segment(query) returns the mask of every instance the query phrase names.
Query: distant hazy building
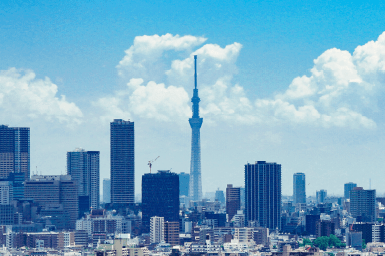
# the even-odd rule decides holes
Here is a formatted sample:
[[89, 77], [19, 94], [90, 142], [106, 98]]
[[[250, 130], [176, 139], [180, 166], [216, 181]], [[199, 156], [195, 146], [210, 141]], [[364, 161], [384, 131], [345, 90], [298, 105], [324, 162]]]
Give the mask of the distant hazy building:
[[33, 175], [30, 180], [25, 182], [25, 197], [32, 199], [36, 202], [45, 207], [49, 207], [53, 205], [57, 205], [61, 204], [65, 212], [69, 214], [69, 221], [66, 222], [68, 229], [74, 229], [78, 215], [78, 189], [76, 181], [72, 180], [70, 175]]
[[103, 178], [103, 202], [106, 203], [110, 203], [111, 201], [111, 184], [110, 179], [105, 178], [104, 180]]
[[228, 216], [228, 221], [230, 222], [234, 215], [237, 214], [237, 211], [240, 210], [241, 205], [240, 204], [240, 188], [238, 187], [233, 187], [233, 185], [232, 184], [228, 184], [226, 190], [226, 212]]
[[357, 222], [374, 222], [376, 219], [376, 211], [375, 207], [376, 203], [376, 190], [365, 190], [361, 187], [354, 187], [350, 192], [350, 211], [353, 217], [357, 219]]
[[164, 217], [163, 217], [154, 216], [150, 218], [150, 242], [153, 243], [159, 243], [163, 241], [165, 241], [164, 236]]
[[78, 196], [88, 197], [88, 204], [88, 209], [92, 208], [95, 209], [99, 208], [100, 198], [100, 190], [99, 186], [100, 182], [100, 166], [99, 161], [100, 151], [86, 151], [80, 148], [78, 148], [73, 151], [67, 153], [67, 174], [72, 176], [72, 180], [76, 180], [78, 187]]
[[222, 203], [225, 203], [225, 198], [224, 193], [223, 191], [218, 189], [215, 193], [215, 200], [217, 200]]
[[180, 196], [185, 195], [183, 196], [188, 196], [189, 190], [189, 186], [190, 174], [182, 172], [178, 174], [179, 178], [179, 194]]
[[294, 204], [300, 203], [302, 204], [306, 204], [306, 183], [305, 174], [303, 173], [295, 173], [293, 176], [293, 200]]
[[323, 203], [324, 203], [327, 196], [327, 191], [325, 190], [319, 190], [321, 191], [316, 191], [316, 196], [317, 202], [318, 204]]
[[259, 226], [271, 229], [281, 228], [281, 165], [276, 163], [268, 163], [265, 161], [259, 161], [254, 164], [245, 164], [245, 202], [246, 222], [255, 221], [259, 223]]
[[111, 203], [134, 203], [135, 201], [134, 187], [135, 187], [134, 181], [135, 169], [135, 151], [134, 147], [135, 143], [134, 128], [134, 122], [126, 121], [119, 119], [114, 119], [114, 121], [110, 123], [110, 142], [111, 180]]
[[353, 188], [357, 187], [357, 184], [352, 182], [350, 182], [345, 184], [344, 185], [344, 195], [345, 199], [349, 199], [350, 197], [350, 192]]
[[24, 127], [10, 127], [6, 125], [0, 125], [0, 178], [7, 178], [10, 173], [24, 173], [24, 179], [27, 180], [30, 178], [30, 128]]
[[150, 218], [154, 216], [164, 217], [164, 221], [179, 221], [179, 178], [177, 174], [169, 171], [158, 171], [158, 173], [147, 173], [142, 176], [142, 224], [145, 232], [149, 232], [150, 226]]

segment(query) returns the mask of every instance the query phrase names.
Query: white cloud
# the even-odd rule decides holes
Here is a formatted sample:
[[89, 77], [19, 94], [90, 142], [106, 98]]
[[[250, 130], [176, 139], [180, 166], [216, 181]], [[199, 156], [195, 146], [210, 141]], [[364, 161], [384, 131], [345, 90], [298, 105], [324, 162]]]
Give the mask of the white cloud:
[[197, 37], [188, 35], [183, 36], [167, 34], [161, 36], [157, 35], [147, 36], [148, 35], [135, 37], [133, 45], [125, 51], [126, 54], [117, 66], [118, 74], [122, 77], [127, 79], [136, 78], [142, 78], [145, 82], [153, 80], [157, 81], [163, 77], [165, 67], [162, 58], [164, 52], [171, 51], [184, 51], [191, 52], [192, 48], [202, 44], [207, 40], [203, 37]]
[[73, 103], [67, 101], [64, 95], [57, 97], [58, 88], [49, 78], [41, 79], [36, 79], [36, 76], [34, 72], [30, 70], [19, 70], [15, 68], [10, 68], [9, 70], [0, 70], [0, 107], [3, 117], [5, 116], [17, 118], [26, 118], [24, 117], [35, 118], [42, 117], [50, 121], [58, 120], [60, 122], [70, 124], [79, 124], [83, 115], [79, 108]]
[[[251, 100], [246, 94], [242, 86], [233, 82], [234, 76], [238, 71], [236, 62], [242, 48], [240, 43], [235, 43], [222, 47], [216, 44], [203, 44], [207, 39], [202, 37], [171, 35], [172, 34], [136, 37], [132, 46], [126, 50], [126, 54], [117, 67], [120, 76], [130, 82], [127, 88], [116, 93], [111, 99], [113, 107], [109, 109], [115, 113], [128, 113], [134, 117], [151, 118], [166, 121], [175, 120], [183, 117], [183, 120], [191, 114], [189, 98], [193, 89], [194, 55], [198, 55], [198, 83], [201, 100], [201, 113], [208, 124], [229, 120], [242, 124], [267, 123], [285, 123], [328, 127], [375, 128], [376, 124], [370, 117], [370, 111], [376, 109], [376, 102], [385, 82], [385, 32], [377, 40], [357, 47], [353, 54], [334, 48], [326, 51], [314, 60], [314, 65], [310, 70], [310, 76], [301, 76], [294, 79], [287, 90], [271, 98]], [[108, 102], [108, 98], [99, 99], [99, 106], [103, 106], [103, 101]]]
[[126, 88], [128, 89], [116, 92], [114, 96], [107, 97], [99, 99], [99, 100], [93, 104], [105, 110], [105, 114], [102, 115], [102, 121], [111, 120], [115, 118], [129, 117], [133, 116], [158, 120], [161, 121], [177, 121], [181, 120], [185, 121], [191, 113], [191, 110], [188, 104], [189, 100], [187, 92], [181, 87], [170, 86], [166, 87], [163, 83], [158, 84], [153, 81], [148, 82], [145, 86], [143, 83], [143, 79], [131, 79]]

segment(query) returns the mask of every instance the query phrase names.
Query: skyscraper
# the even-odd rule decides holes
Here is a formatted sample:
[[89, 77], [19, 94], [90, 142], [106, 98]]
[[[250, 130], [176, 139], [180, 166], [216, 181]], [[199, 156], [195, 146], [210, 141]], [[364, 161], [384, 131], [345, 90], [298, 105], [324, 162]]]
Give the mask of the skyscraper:
[[365, 190], [361, 187], [354, 187], [350, 192], [350, 211], [353, 217], [357, 219], [357, 222], [374, 222], [376, 219], [376, 207], [375, 209], [376, 201], [376, 190]]
[[195, 87], [193, 91], [193, 96], [191, 102], [193, 103], [192, 108], [193, 115], [189, 120], [190, 126], [192, 129], [191, 154], [190, 173], [189, 195], [190, 199], [194, 201], [198, 201], [202, 199], [202, 194], [201, 171], [201, 158], [200, 135], [200, 129], [204, 119], [199, 117], [199, 105], [200, 99], [198, 95], [197, 82], [197, 66], [196, 62], [198, 56], [194, 55], [194, 62], [195, 70], [194, 77]]
[[190, 175], [187, 173], [181, 172], [183, 173], [178, 174], [179, 176], [179, 187], [180, 187], [179, 191], [179, 195], [182, 196], [188, 196], [189, 190], [189, 185]]
[[71, 175], [54, 175], [50, 176], [46, 175], [35, 175], [31, 177], [31, 180], [25, 182], [25, 197], [28, 198], [33, 199], [34, 201], [47, 208], [54, 206], [61, 205], [62, 209], [67, 213], [69, 217], [69, 221], [65, 221], [67, 229], [74, 229], [78, 215], [78, 191], [77, 182], [71, 179]]
[[103, 202], [106, 203], [110, 203], [111, 201], [111, 184], [110, 179], [105, 179], [107, 178], [103, 179]]
[[345, 199], [349, 199], [350, 197], [350, 192], [353, 188], [357, 187], [357, 184], [352, 182], [350, 182], [345, 184], [344, 185], [344, 195]]
[[158, 171], [158, 173], [147, 173], [142, 176], [142, 224], [145, 232], [148, 232], [150, 227], [150, 218], [154, 216], [164, 217], [164, 221], [179, 221], [179, 178], [177, 174], [169, 171]]
[[268, 163], [265, 161], [258, 161], [254, 164], [245, 164], [245, 203], [246, 221], [255, 221], [259, 222], [259, 225], [271, 229], [281, 228], [281, 165], [276, 163]]
[[230, 222], [233, 217], [237, 212], [239, 210], [240, 210], [241, 205], [240, 200], [240, 188], [238, 187], [233, 187], [233, 185], [232, 184], [228, 184], [226, 190], [226, 212], [228, 216], [228, 221]]
[[99, 208], [100, 197], [99, 193], [100, 174], [99, 159], [100, 151], [86, 151], [80, 148], [78, 148], [73, 151], [67, 153], [67, 174], [72, 176], [72, 180], [76, 181], [78, 185], [78, 196], [87, 196], [89, 204], [88, 209], [91, 207], [95, 209]]
[[303, 173], [295, 173], [293, 176], [293, 198], [294, 204], [300, 203], [305, 204], [306, 202], [306, 185], [305, 174]]
[[25, 180], [28, 180], [30, 177], [30, 128], [13, 127], [9, 127], [6, 125], [0, 125], [0, 178], [7, 178], [10, 173], [25, 173]]
[[134, 189], [135, 161], [135, 152], [134, 147], [135, 143], [134, 128], [134, 122], [126, 121], [119, 119], [114, 119], [114, 121], [110, 123], [110, 144], [111, 178], [110, 176], [111, 184], [111, 203], [134, 203], [135, 201]]
[[323, 189], [319, 191], [316, 191], [316, 195], [317, 203], [320, 204], [320, 203], [324, 203], [327, 196], [327, 190], [323, 190]]

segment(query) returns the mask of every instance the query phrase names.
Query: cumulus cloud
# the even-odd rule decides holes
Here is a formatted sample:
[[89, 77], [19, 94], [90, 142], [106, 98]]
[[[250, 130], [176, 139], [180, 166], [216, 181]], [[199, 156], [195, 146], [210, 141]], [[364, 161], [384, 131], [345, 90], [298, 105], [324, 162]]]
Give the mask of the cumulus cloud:
[[9, 70], [0, 70], [0, 107], [3, 118], [5, 116], [22, 118], [26, 117], [33, 118], [43, 117], [47, 120], [52, 121], [58, 120], [60, 122], [70, 124], [75, 124], [80, 123], [83, 115], [80, 109], [73, 103], [67, 101], [64, 95], [57, 97], [58, 87], [49, 78], [41, 79], [36, 79], [36, 76], [34, 72], [30, 70], [19, 70], [15, 68], [10, 68]]
[[126, 79], [137, 78], [142, 78], [146, 82], [153, 80], [157, 80], [162, 78], [164, 74], [164, 70], [166, 67], [164, 63], [164, 52], [172, 51], [173, 52], [190, 52], [195, 47], [205, 42], [207, 38], [201, 37], [197, 37], [188, 35], [184, 36], [167, 34], [161, 36], [157, 35], [147, 36], [147, 35], [135, 37], [133, 45], [124, 52], [126, 54], [117, 66], [119, 76]]
[[189, 98], [187, 92], [181, 87], [170, 86], [166, 87], [163, 83], [158, 84], [153, 81], [143, 84], [143, 79], [131, 79], [127, 86], [126, 90], [119, 91], [112, 97], [101, 98], [95, 105], [107, 110], [109, 110], [102, 117], [103, 120], [110, 120], [119, 116], [129, 117], [134, 116], [139, 116], [143, 118], [147, 118], [162, 121], [173, 121], [186, 120], [191, 112], [191, 110], [188, 104]]
[[97, 104], [102, 107], [103, 102], [112, 101], [113, 113], [125, 113], [129, 115], [166, 121], [187, 118], [191, 113], [189, 100], [193, 87], [194, 55], [198, 55], [198, 82], [201, 100], [201, 113], [208, 124], [228, 120], [236, 121], [241, 124], [270, 123], [284, 123], [327, 127], [376, 128], [376, 123], [370, 117], [370, 113], [377, 108], [376, 104], [378, 96], [383, 91], [385, 80], [385, 32], [377, 40], [357, 47], [353, 53], [335, 48], [327, 50], [315, 60], [309, 76], [301, 76], [294, 78], [286, 91], [276, 93], [274, 97], [262, 99], [251, 99], [246, 94], [243, 87], [233, 81], [238, 71], [236, 62], [242, 48], [241, 44], [236, 42], [223, 47], [216, 44], [205, 44], [206, 38], [202, 37], [171, 35], [172, 34], [136, 37], [132, 46], [125, 52], [126, 54], [117, 67], [120, 77], [128, 81], [127, 87], [109, 98], [100, 99]]

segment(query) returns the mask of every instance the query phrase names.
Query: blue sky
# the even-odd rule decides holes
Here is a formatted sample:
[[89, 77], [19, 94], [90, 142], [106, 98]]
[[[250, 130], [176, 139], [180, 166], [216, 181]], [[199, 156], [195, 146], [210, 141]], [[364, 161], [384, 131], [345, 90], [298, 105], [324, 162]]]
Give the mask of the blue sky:
[[[292, 194], [292, 173], [305, 172], [309, 183], [307, 191], [310, 196], [320, 189], [327, 189], [329, 193], [342, 194], [343, 183], [353, 181], [367, 188], [369, 178], [372, 178], [372, 187], [382, 194], [384, 142], [384, 56], [382, 40], [377, 41], [384, 31], [384, 4], [376, 1], [359, 2], [343, 1], [201, 1], [161, 1], [149, 3], [142, 1], [116, 1], [109, 3], [102, 1], [1, 1], [0, 6], [0, 97], [0, 121], [5, 124], [31, 127], [31, 171], [37, 167], [43, 173], [58, 174], [65, 171], [65, 153], [77, 147], [101, 151], [101, 178], [109, 176], [109, 120], [119, 118], [135, 120], [136, 130], [136, 191], [140, 192], [140, 176], [147, 171], [147, 161], [161, 155], [154, 168], [189, 172], [191, 130], [188, 125], [189, 101], [192, 92], [193, 78], [189, 64], [191, 54], [198, 52], [198, 73], [203, 110], [202, 153], [203, 191], [211, 191], [225, 187], [227, 183], [243, 184], [243, 164], [259, 160], [275, 161], [282, 164], [284, 194]], [[145, 70], [137, 67], [138, 62], [145, 65]]]

